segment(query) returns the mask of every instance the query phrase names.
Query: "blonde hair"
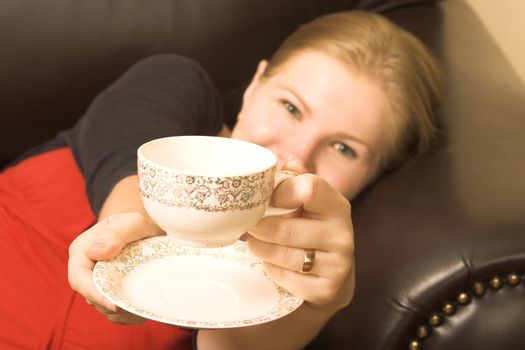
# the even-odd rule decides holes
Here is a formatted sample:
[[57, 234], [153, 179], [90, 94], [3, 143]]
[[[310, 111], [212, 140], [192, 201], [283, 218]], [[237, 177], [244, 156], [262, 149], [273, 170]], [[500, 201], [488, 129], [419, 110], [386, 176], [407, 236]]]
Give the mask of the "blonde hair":
[[372, 79], [381, 87], [388, 101], [390, 114], [385, 122], [389, 132], [384, 136], [385, 145], [381, 158], [382, 168], [388, 168], [413, 156], [418, 156], [426, 152], [434, 141], [437, 132], [436, 121], [436, 113], [442, 98], [442, 82], [441, 71], [436, 60], [426, 47], [413, 35], [378, 14], [361, 11], [349, 11], [325, 15], [299, 27], [293, 34], [288, 37], [270, 59], [263, 76], [270, 77], [294, 55], [307, 50], [318, 50], [338, 59], [346, 64], [351, 69]]

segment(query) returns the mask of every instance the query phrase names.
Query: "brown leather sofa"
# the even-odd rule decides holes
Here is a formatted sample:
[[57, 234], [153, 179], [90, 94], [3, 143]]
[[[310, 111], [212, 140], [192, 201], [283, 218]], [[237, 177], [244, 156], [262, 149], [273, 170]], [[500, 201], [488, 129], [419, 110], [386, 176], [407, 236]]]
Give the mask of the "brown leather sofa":
[[0, 167], [31, 147], [53, 136], [60, 130], [72, 126], [96, 94], [139, 58], [158, 53], [175, 52], [189, 55], [201, 62], [209, 72], [224, 97], [226, 114], [233, 117], [239, 105], [241, 91], [255, 69], [258, 60], [268, 56], [279, 42], [297, 25], [320, 14], [343, 9], [360, 8], [382, 12], [423, 39], [442, 61], [447, 73], [447, 95], [441, 115], [442, 139], [439, 146], [420, 160], [405, 165], [387, 174], [352, 203], [356, 237], [357, 290], [354, 301], [329, 323], [309, 348], [314, 349], [525, 349], [525, 305], [525, 89], [496, 44], [470, 9], [462, 1], [386, 0], [230, 0], [214, 1], [192, 0], [166, 0], [151, 2], [136, 0], [86, 1], [58, 0], [19, 0], [0, 3]]

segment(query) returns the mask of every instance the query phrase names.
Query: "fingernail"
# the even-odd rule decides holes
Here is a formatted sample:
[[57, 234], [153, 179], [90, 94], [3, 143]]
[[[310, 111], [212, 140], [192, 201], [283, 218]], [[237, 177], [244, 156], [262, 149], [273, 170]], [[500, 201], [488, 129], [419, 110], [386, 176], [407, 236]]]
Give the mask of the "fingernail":
[[306, 172], [307, 170], [305, 166], [303, 161], [301, 159], [294, 157], [289, 157], [287, 161], [284, 165], [286, 169], [294, 171], [300, 173]]

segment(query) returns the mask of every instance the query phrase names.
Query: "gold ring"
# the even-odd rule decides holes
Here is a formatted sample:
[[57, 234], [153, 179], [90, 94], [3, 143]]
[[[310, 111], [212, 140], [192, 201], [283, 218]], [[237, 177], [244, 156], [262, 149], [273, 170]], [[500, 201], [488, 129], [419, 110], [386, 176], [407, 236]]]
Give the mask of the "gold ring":
[[304, 259], [302, 267], [300, 271], [301, 272], [310, 272], [313, 267], [315, 260], [315, 250], [313, 249], [304, 249]]

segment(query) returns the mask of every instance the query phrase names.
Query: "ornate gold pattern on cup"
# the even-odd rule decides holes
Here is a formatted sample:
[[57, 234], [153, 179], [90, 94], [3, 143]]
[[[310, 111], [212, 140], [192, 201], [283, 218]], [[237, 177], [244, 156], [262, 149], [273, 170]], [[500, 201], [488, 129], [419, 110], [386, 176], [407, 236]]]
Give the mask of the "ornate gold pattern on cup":
[[140, 178], [140, 191], [144, 197], [170, 207], [192, 208], [209, 212], [220, 212], [252, 209], [268, 202], [272, 194], [274, 178], [276, 170], [275, 166], [263, 172], [242, 176], [217, 177], [175, 174], [147, 162], [139, 159], [138, 163]]
[[276, 170], [277, 158], [271, 151], [261, 146], [244, 141], [212, 136], [176, 136], [153, 140], [142, 145], [137, 151], [138, 163], [139, 189], [145, 209], [154, 221], [172, 238], [182, 245], [201, 247], [212, 247], [230, 245], [236, 241], [265, 215], [283, 215], [282, 209], [268, 207], [275, 184], [292, 175]]

